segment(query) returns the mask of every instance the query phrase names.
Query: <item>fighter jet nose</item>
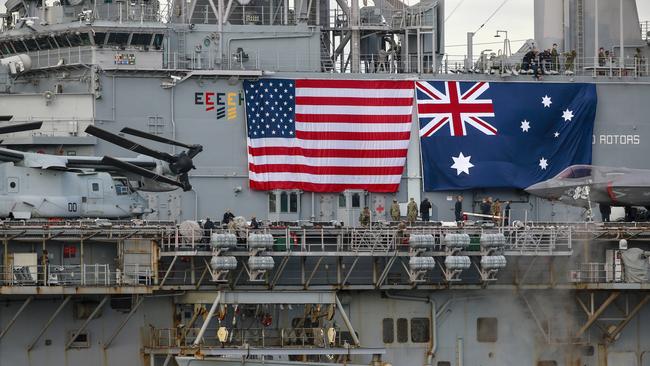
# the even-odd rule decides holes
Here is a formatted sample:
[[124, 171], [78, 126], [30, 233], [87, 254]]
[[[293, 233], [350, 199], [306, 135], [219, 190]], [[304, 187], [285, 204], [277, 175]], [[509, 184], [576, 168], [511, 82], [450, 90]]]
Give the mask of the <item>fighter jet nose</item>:
[[550, 186], [548, 181], [544, 181], [532, 185], [524, 189], [527, 193], [532, 195], [551, 200], [555, 200], [558, 199], [557, 192]]
[[524, 191], [530, 194], [536, 194], [541, 192], [544, 188], [545, 187], [544, 182], [541, 182], [531, 185], [524, 189]]

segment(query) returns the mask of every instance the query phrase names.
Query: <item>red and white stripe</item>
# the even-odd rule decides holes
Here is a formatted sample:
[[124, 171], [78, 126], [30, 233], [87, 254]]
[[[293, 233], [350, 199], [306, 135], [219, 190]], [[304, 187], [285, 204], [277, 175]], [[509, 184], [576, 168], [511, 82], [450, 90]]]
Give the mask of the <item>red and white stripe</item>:
[[248, 139], [249, 176], [251, 188], [263, 190], [282, 189], [296, 189], [319, 192], [338, 192], [348, 189], [362, 189], [374, 192], [394, 192], [398, 189], [406, 159], [411, 130], [414, 89], [414, 82], [408, 81], [345, 80], [295, 80], [295, 114], [296, 132], [294, 138], [264, 138]]

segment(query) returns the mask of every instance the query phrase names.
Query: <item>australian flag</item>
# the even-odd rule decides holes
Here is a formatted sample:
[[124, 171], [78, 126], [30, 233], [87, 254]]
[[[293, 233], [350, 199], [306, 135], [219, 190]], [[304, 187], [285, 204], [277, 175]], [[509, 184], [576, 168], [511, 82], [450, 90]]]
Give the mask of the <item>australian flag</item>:
[[525, 188], [540, 181], [553, 177], [567, 167], [576, 164], [591, 164], [592, 150], [592, 138], [597, 102], [596, 88], [594, 84], [568, 83], [520, 83], [498, 82], [418, 81], [416, 85], [417, 101], [425, 191], [483, 188]]

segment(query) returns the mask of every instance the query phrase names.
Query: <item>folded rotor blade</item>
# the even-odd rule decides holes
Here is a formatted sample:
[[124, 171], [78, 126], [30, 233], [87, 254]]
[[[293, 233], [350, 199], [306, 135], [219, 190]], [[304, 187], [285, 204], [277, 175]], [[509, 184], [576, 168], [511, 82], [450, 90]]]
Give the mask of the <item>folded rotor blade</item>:
[[155, 173], [149, 170], [142, 168], [130, 163], [122, 161], [118, 159], [108, 156], [104, 156], [102, 159], [102, 163], [115, 167], [134, 174], [139, 175], [144, 177], [158, 182], [167, 184], [179, 187], [184, 188], [183, 184], [177, 181], [161, 175]]
[[172, 145], [183, 147], [190, 149], [193, 146], [181, 142], [170, 139], [160, 136], [148, 133], [142, 131], [127, 127], [126, 127], [121, 130], [121, 132], [135, 136], [150, 140]]
[[86, 128], [85, 132], [103, 140], [107, 141], [124, 148], [138, 153], [152, 157], [169, 162], [173, 162], [175, 160], [173, 156], [167, 153], [154, 150], [107, 131], [91, 125]]
[[32, 122], [0, 126], [0, 134], [12, 133], [17, 132], [33, 130], [36, 130], [41, 128], [43, 121], [38, 121], [36, 122]]
[[0, 115], [0, 121], [10, 121], [13, 117], [12, 115]]

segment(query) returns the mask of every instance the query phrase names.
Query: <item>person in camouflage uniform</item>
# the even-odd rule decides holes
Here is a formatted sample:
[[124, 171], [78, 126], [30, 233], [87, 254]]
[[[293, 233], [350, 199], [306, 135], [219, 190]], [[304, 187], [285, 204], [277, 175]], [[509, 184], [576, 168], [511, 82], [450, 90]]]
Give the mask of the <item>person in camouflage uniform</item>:
[[361, 211], [359, 219], [361, 225], [364, 226], [369, 226], [370, 222], [370, 211], [368, 207], [366, 207]]
[[399, 221], [401, 214], [399, 205], [397, 201], [397, 199], [393, 199], [393, 201], [390, 210], [390, 214], [393, 222], [394, 221]]
[[410, 200], [407, 207], [407, 217], [408, 221], [412, 224], [413, 223], [417, 220], [418, 212], [418, 206], [416, 202], [415, 203], [414, 198], [410, 198]]

